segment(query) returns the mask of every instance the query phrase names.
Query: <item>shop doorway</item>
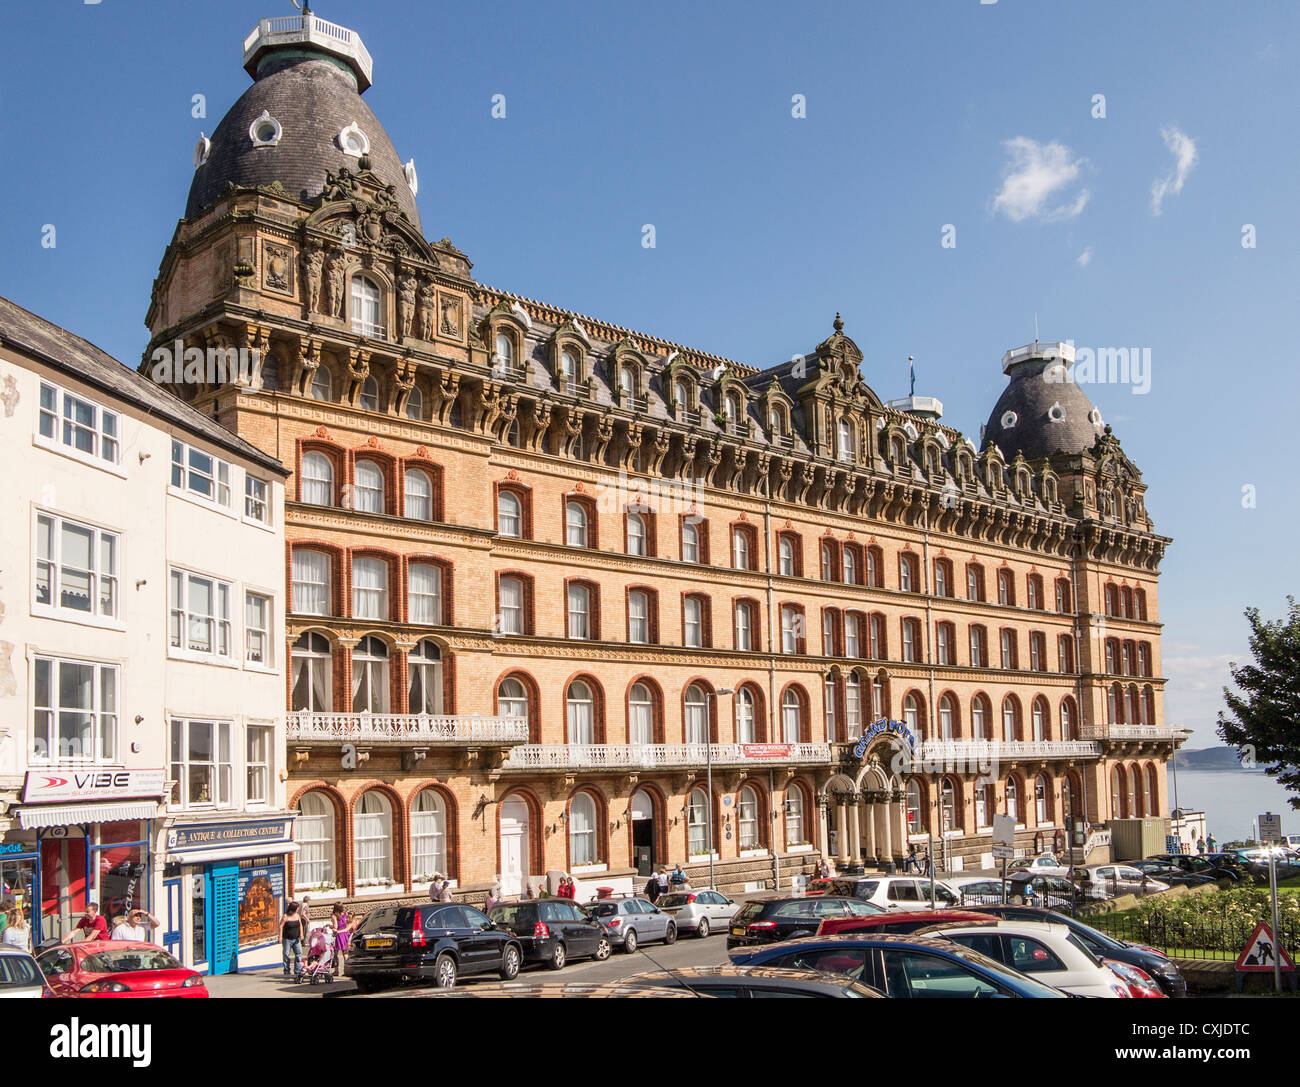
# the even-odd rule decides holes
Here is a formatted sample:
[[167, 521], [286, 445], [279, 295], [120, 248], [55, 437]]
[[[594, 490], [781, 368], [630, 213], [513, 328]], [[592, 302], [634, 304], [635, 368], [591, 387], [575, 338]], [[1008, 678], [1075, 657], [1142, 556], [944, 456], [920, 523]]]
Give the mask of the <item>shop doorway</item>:
[[654, 872], [657, 861], [655, 850], [655, 808], [653, 795], [643, 788], [638, 790], [632, 797], [630, 807], [630, 817], [632, 828], [633, 859], [638, 875], [647, 876]]
[[522, 895], [530, 872], [529, 812], [526, 801], [518, 797], [513, 797], [502, 803], [500, 819], [501, 889], [502, 897], [517, 897]]

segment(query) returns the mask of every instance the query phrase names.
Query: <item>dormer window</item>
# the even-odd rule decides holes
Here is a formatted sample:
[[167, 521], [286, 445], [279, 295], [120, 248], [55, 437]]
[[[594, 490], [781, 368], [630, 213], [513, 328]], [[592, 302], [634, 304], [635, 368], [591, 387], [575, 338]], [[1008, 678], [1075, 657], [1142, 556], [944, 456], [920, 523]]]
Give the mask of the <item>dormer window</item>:
[[351, 289], [352, 317], [352, 331], [359, 335], [374, 338], [383, 338], [384, 330], [382, 323], [381, 294], [378, 285], [365, 276], [357, 275], [352, 278]]
[[575, 392], [574, 387], [580, 382], [580, 363], [577, 353], [569, 348], [562, 350], [561, 359], [561, 370], [566, 392]]
[[689, 409], [690, 405], [689, 386], [687, 382], [679, 378], [674, 383], [674, 399], [677, 406], [684, 410]]
[[[282, 133], [281, 124], [265, 110], [249, 126], [249, 137], [255, 147], [267, 147], [276, 146], [280, 140]], [[196, 158], [198, 149], [196, 147]]]
[[624, 364], [620, 366], [618, 376], [619, 387], [624, 396], [630, 398], [635, 395], [636, 385], [636, 376], [633, 367], [629, 364]]
[[507, 332], [498, 332], [495, 339], [495, 351], [494, 362], [497, 366], [508, 370], [514, 368], [514, 341]]
[[732, 392], [726, 395], [724, 402], [724, 411], [727, 419], [728, 429], [734, 433], [738, 428], [744, 415], [743, 401], [738, 393]]
[[847, 418], [843, 418], [838, 421], [837, 436], [837, 451], [838, 459], [842, 461], [852, 461], [855, 457], [855, 448], [853, 428], [852, 423]]
[[358, 158], [369, 153], [370, 147], [368, 139], [364, 132], [353, 122], [339, 131], [337, 138], [338, 147], [347, 155]]

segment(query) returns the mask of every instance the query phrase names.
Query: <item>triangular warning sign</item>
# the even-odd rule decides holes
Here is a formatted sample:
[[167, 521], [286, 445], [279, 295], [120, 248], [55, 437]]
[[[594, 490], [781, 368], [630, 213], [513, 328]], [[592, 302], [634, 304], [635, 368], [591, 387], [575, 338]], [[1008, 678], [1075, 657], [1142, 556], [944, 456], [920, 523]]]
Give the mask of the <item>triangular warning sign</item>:
[[1284, 949], [1278, 945], [1268, 924], [1260, 921], [1237, 960], [1235, 969], [1239, 971], [1262, 971], [1273, 972], [1275, 965], [1275, 956], [1283, 971], [1295, 971], [1295, 965]]

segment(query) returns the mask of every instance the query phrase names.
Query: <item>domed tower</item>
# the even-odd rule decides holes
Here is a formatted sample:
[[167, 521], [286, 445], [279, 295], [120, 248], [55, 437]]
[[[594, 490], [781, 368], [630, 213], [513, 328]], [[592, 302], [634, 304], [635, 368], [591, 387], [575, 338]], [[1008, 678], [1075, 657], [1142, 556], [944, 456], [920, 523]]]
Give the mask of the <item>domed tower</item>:
[[467, 364], [485, 354], [470, 342], [471, 262], [447, 240], [432, 244], [422, 235], [414, 160], [403, 161], [382, 124], [362, 98], [373, 79], [373, 60], [357, 32], [306, 13], [261, 21], [243, 40], [244, 68], [254, 81], [194, 149], [195, 170], [181, 222], [163, 258], [146, 321], [153, 335], [140, 369], [239, 432], [242, 412], [259, 410], [254, 401], [292, 395], [354, 405], [373, 403], [404, 410], [419, 375], [435, 357]]

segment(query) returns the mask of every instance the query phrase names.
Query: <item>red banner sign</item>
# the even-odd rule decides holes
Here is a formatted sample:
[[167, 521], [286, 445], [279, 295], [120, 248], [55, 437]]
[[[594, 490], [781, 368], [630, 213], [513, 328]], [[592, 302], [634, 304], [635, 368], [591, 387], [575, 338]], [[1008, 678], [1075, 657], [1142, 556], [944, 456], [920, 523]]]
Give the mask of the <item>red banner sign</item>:
[[765, 758], [779, 758], [791, 756], [793, 744], [741, 744], [743, 757], [760, 759]]

